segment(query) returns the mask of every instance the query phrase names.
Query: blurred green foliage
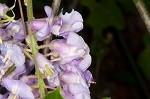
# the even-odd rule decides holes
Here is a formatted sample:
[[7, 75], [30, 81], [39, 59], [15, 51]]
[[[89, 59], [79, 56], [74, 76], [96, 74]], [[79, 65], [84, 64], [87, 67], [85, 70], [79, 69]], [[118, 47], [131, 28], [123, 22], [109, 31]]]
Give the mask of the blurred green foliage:
[[105, 46], [103, 38], [102, 33], [104, 29], [110, 26], [114, 27], [119, 30], [122, 30], [124, 27], [124, 21], [122, 13], [116, 4], [117, 3], [113, 0], [102, 0], [99, 2], [98, 2], [95, 0], [81, 0], [81, 4], [82, 6], [86, 6], [88, 8], [90, 12], [89, 12], [90, 14], [87, 20], [87, 24], [92, 27], [93, 31], [93, 40], [91, 45], [92, 49], [92, 54], [97, 55], [97, 57], [102, 57], [100, 58], [101, 60], [104, 55], [106, 50], [106, 46]]
[[106, 98], [101, 98], [104, 99], [112, 99], [109, 97], [104, 97]]
[[90, 11], [90, 15], [87, 22], [93, 29], [94, 31], [94, 36], [96, 37], [100, 35], [98, 33], [102, 32], [104, 28], [108, 27], [109, 26], [113, 26], [119, 30], [122, 30], [124, 27], [124, 21], [122, 13], [116, 4], [114, 0], [100, 0], [102, 1], [97, 3], [97, 2], [93, 0], [87, 0], [90, 1], [92, 2], [90, 3], [85, 2], [88, 1], [86, 0], [81, 0], [81, 4], [84, 6], [88, 7]]

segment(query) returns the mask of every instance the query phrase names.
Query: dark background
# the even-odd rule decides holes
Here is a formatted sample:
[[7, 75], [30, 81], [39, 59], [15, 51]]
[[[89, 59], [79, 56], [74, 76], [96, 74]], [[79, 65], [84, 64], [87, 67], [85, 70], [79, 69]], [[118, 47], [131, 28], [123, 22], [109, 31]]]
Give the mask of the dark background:
[[[92, 99], [100, 99], [104, 97], [109, 96], [113, 99], [150, 99], [150, 58], [150, 35], [147, 31], [143, 22], [132, 0], [62, 0], [60, 11], [63, 7], [64, 11], [70, 12], [72, 8], [78, 11], [82, 14], [84, 21], [84, 29], [79, 33], [85, 40], [90, 47], [91, 51], [92, 59], [92, 64], [89, 69], [90, 69], [96, 82], [97, 83], [90, 86]], [[43, 6], [47, 5], [51, 6], [53, 0], [33, 0], [34, 15], [36, 19], [37, 18], [46, 17]], [[14, 11], [16, 14], [16, 19], [20, 18], [19, 8], [17, 3]], [[13, 0], [0, 0], [0, 2], [6, 3], [9, 6], [13, 5]], [[144, 0], [145, 3], [148, 9], [150, 9], [150, 0]], [[24, 14], [26, 15], [25, 5], [23, 6], [24, 10]]]

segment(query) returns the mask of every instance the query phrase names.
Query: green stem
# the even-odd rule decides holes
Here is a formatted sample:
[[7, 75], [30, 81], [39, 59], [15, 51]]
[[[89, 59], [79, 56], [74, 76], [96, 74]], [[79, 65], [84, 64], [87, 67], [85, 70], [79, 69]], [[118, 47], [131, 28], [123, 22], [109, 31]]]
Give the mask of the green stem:
[[[133, 0], [134, 3], [140, 14], [140, 15], [142, 18], [144, 22], [149, 33], [150, 33], [150, 16], [144, 3], [142, 0]], [[126, 44], [124, 44], [126, 52], [127, 52], [127, 55], [131, 63], [133, 70], [134, 68], [135, 73], [137, 76], [140, 83], [142, 87], [145, 92], [145, 94], [147, 97], [147, 99], [150, 99], [150, 96], [146, 86], [145, 85], [144, 81], [141, 76], [137, 68], [136, 67], [136, 66], [129, 51], [128, 50]]]
[[13, 17], [9, 17], [8, 15], [4, 14], [2, 15], [10, 21], [15, 22], [16, 22]]
[[44, 99], [45, 94], [45, 90], [43, 89], [45, 89], [45, 85], [43, 80], [42, 75], [39, 70], [36, 59], [36, 57], [38, 53], [38, 46], [37, 41], [35, 37], [34, 32], [31, 30], [30, 23], [34, 18], [33, 16], [32, 1], [33, 0], [27, 0], [27, 9], [28, 23], [28, 31], [30, 35], [30, 40], [31, 44], [29, 45], [31, 49], [33, 56], [33, 58], [35, 65], [36, 74], [38, 78], [38, 84], [40, 92], [40, 98], [43, 99]]
[[149, 33], [150, 33], [150, 16], [144, 3], [142, 0], [133, 0], [133, 1], [141, 16], [144, 22]]
[[139, 81], [139, 83], [141, 86], [147, 98], [145, 99], [150, 99], [149, 93], [146, 86], [144, 81], [137, 67], [131, 54], [129, 50], [128, 49], [127, 45], [121, 33], [118, 33], [118, 35], [119, 39], [122, 44], [126, 54], [128, 58], [132, 68], [136, 76], [138, 81]]

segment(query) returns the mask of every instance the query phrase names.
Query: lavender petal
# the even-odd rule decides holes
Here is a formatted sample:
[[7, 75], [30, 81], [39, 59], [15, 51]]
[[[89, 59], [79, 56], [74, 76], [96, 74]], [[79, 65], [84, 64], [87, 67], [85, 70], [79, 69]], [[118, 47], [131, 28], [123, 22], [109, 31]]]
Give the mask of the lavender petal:
[[50, 27], [48, 23], [44, 25], [43, 28], [36, 32], [36, 34], [35, 34], [38, 41], [42, 41], [42, 40], [46, 39], [46, 38], [50, 33]]

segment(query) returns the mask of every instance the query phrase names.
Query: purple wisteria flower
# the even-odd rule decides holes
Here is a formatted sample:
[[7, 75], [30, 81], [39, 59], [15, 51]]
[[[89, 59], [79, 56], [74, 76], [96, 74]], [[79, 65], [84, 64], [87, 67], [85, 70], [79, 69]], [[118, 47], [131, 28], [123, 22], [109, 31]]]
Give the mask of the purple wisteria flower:
[[70, 32], [75, 32], [76, 33], [83, 29], [83, 19], [80, 13], [76, 11], [73, 10], [69, 13], [66, 12], [63, 16], [63, 12], [61, 12], [59, 16], [60, 18], [61, 24], [54, 24], [53, 29], [52, 27], [52, 32], [53, 34], [65, 37], [68, 36], [69, 31]]
[[24, 35], [23, 25], [21, 20], [22, 19], [18, 20], [15, 22], [9, 22], [9, 23], [6, 27], [6, 29], [4, 25], [1, 25], [0, 28], [0, 37], [2, 41], [9, 41], [14, 40], [12, 41], [20, 42], [24, 41], [25, 38]]
[[[58, 58], [60, 58], [60, 62], [63, 64], [65, 64], [72, 61], [74, 59], [76, 59], [82, 57], [84, 54], [85, 53], [83, 49], [79, 49], [75, 47], [68, 44], [62, 42], [58, 40], [54, 41], [51, 42], [52, 46], [52, 47], [49, 48], [53, 51], [52, 52], [58, 53], [59, 56], [57, 57], [56, 58], [60, 57]], [[54, 57], [53, 55], [53, 59], [55, 59], [55, 55]]]
[[44, 55], [39, 53], [36, 58], [40, 72], [45, 75], [48, 81], [48, 85], [52, 87], [55, 87], [60, 85], [60, 82], [58, 76], [58, 72], [55, 65], [55, 68], [50, 61], [44, 57]]
[[63, 95], [65, 99], [91, 99], [90, 96], [90, 94], [88, 90], [80, 84], [78, 83], [71, 83], [73, 84], [68, 84], [65, 86], [63, 86], [63, 88], [62, 95]]
[[87, 85], [85, 81], [78, 71], [76, 71], [76, 73], [71, 71], [67, 71], [65, 72], [62, 74], [61, 74], [60, 78], [62, 82], [61, 85], [62, 83], [62, 89], [63, 87], [62, 94], [64, 95], [65, 99], [70, 99], [68, 98], [73, 99], [90, 99], [90, 93]]
[[49, 60], [45, 58], [43, 54], [38, 53], [37, 57], [36, 58], [40, 72], [44, 74], [45, 73], [52, 75], [48, 72], [51, 72], [53, 75], [54, 71], [51, 69], [54, 69], [54, 67], [50, 62]]
[[[11, 22], [6, 28], [6, 29], [8, 32], [7, 33], [12, 35], [10, 36], [12, 36], [14, 40], [21, 42], [25, 39], [24, 34], [24, 32], [22, 22], [21, 20], [22, 19], [18, 20], [15, 22]], [[7, 35], [6, 33], [5, 35]]]
[[[51, 45], [50, 50], [52, 50], [52, 52], [54, 52], [58, 53], [59, 57], [61, 58], [60, 62], [62, 63], [60, 64], [65, 64], [70, 62], [74, 60], [74, 59], [78, 59], [80, 60], [81, 58], [84, 59], [85, 62], [89, 62], [87, 64], [88, 66], [91, 62], [91, 56], [89, 54], [89, 48], [85, 42], [84, 42], [83, 38], [75, 33], [71, 32], [71, 34], [70, 32], [67, 39], [55, 40], [51, 42], [52, 47]], [[86, 57], [85, 59], [83, 58]]]
[[45, 6], [44, 8], [46, 13], [48, 17], [44, 19], [36, 19], [32, 21], [30, 25], [32, 29], [36, 31], [36, 34], [35, 35], [38, 41], [41, 41], [47, 38], [47, 36], [51, 33], [51, 29], [53, 25], [53, 18], [54, 16], [52, 8], [48, 6]]
[[55, 35], [60, 36], [62, 36], [66, 38], [68, 36], [69, 32], [73, 32], [76, 33], [83, 29], [83, 19], [80, 13], [76, 11], [72, 10], [72, 12], [70, 13], [65, 13], [65, 15], [63, 15], [61, 11], [60, 15], [56, 18], [58, 19], [54, 22], [53, 20], [54, 16], [53, 11], [50, 7], [46, 6], [45, 7], [44, 6], [45, 10], [45, 11], [48, 17], [49, 18], [41, 19], [36, 19], [31, 22], [31, 24], [30, 24], [32, 29], [36, 31], [36, 34], [37, 40], [41, 41], [45, 39], [51, 32]]
[[1, 62], [0, 70], [1, 74], [0, 72], [0, 78], [4, 75], [7, 70], [12, 66], [15, 65], [16, 67], [15, 71], [11, 73], [8, 77], [8, 78], [12, 78], [19, 75], [20, 74], [21, 74], [25, 71], [25, 67], [24, 65], [25, 61], [25, 57], [24, 54], [23, 54], [21, 49], [18, 45], [10, 43], [11, 42], [3, 42], [2, 46], [1, 44], [0, 47], [1, 54], [0, 59], [0, 64]]
[[17, 67], [23, 66], [25, 62], [25, 57], [21, 49], [18, 45], [10, 43], [11, 42], [3, 42], [2, 46], [1, 44], [0, 47], [1, 55], [5, 56], [6, 57], [2, 60], [5, 62], [8, 60], [12, 61], [15, 65]]
[[25, 83], [20, 81], [21, 80], [14, 80], [5, 78], [3, 79], [2, 80], [2, 86], [3, 86], [14, 95], [13, 96], [13, 97], [17, 96], [15, 97], [20, 97], [26, 99], [35, 99], [33, 94], [32, 91], [31, 87], [26, 84]]
[[0, 37], [1, 41], [6, 41], [11, 40], [11, 34], [10, 30], [5, 30], [7, 29], [0, 28]]

